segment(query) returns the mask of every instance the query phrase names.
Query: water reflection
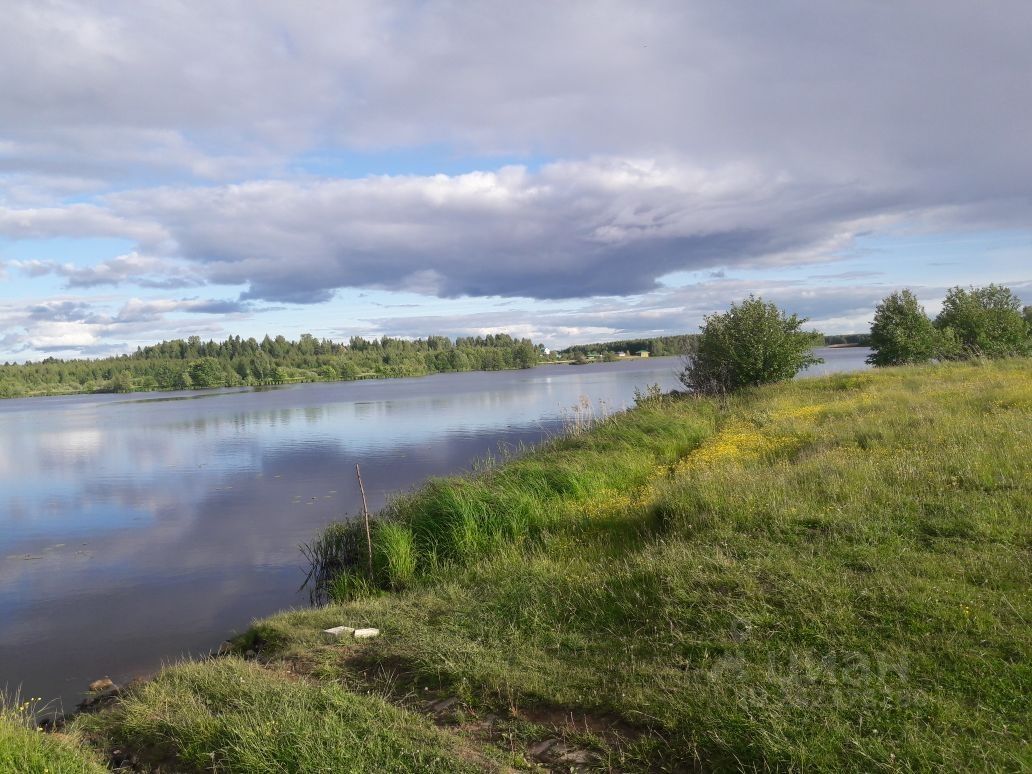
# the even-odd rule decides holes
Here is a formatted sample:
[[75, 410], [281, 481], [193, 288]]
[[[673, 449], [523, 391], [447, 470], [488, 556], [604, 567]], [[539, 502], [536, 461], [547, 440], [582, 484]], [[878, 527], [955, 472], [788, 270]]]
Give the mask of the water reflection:
[[379, 507], [390, 493], [412, 488], [429, 476], [460, 472], [502, 445], [532, 444], [560, 428], [562, 412], [586, 396], [617, 409], [632, 402], [634, 390], [656, 381], [666, 388], [676, 387], [676, 358], [586, 367], [545, 367], [525, 372], [444, 375], [422, 379], [304, 385], [276, 390], [216, 392], [127, 399], [123, 396], [89, 396], [0, 402], [0, 687], [22, 684], [26, 693], [75, 701], [86, 682], [105, 673], [118, 681], [189, 652], [203, 652], [259, 615], [306, 602], [296, 589], [303, 577], [298, 547], [330, 521], [358, 512], [361, 502], [352, 470], [360, 461], [371, 508]]

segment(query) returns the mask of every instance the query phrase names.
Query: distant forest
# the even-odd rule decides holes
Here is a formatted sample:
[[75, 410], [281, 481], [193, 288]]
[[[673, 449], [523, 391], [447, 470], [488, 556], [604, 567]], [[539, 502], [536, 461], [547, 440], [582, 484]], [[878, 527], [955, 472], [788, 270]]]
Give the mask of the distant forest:
[[[689, 354], [695, 350], [698, 334], [683, 334], [649, 338], [631, 339], [572, 346], [558, 352], [560, 358], [577, 360], [581, 358], [615, 356], [622, 352], [634, 357], [646, 351], [651, 357], [674, 356]], [[870, 339], [870, 333], [856, 333], [854, 334], [829, 335], [815, 334], [817, 344], [866, 346]]]
[[534, 367], [543, 357], [543, 346], [502, 334], [450, 339], [439, 335], [417, 340], [352, 338], [346, 344], [304, 335], [297, 341], [267, 336], [261, 341], [231, 337], [223, 342], [203, 341], [198, 337], [169, 341], [139, 349], [134, 353], [110, 358], [66, 360], [49, 358], [33, 363], [0, 365], [0, 397], [13, 397], [88, 393], [199, 389], [218, 387], [274, 385], [283, 383], [411, 376], [454, 371], [486, 371]]
[[[304, 334], [298, 341], [266, 336], [261, 341], [231, 337], [221, 342], [204, 342], [198, 337], [167, 341], [113, 358], [64, 360], [51, 357], [34, 363], [0, 365], [0, 398], [91, 393], [202, 389], [220, 387], [273, 385], [302, 382], [419, 376], [433, 373], [531, 368], [540, 362], [563, 361], [616, 360], [619, 352], [638, 357], [643, 351], [654, 357], [683, 355], [694, 350], [696, 333], [577, 345], [545, 355], [544, 346], [503, 334], [451, 339], [440, 335], [414, 340], [390, 338], [368, 339], [353, 336], [346, 344]], [[867, 344], [869, 334], [823, 336], [824, 344]]]
[[694, 350], [697, 334], [684, 334], [651, 338], [631, 339], [571, 346], [558, 352], [563, 359], [577, 359], [578, 357], [597, 356], [608, 354], [615, 355], [621, 352], [636, 356], [644, 351], [653, 357], [684, 355]]

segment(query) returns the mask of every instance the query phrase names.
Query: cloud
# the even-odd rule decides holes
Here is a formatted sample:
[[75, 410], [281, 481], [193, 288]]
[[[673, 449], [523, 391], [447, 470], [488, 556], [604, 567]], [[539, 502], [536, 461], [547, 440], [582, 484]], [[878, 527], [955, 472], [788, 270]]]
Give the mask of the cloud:
[[205, 285], [204, 280], [195, 272], [175, 261], [133, 252], [91, 265], [81, 265], [38, 260], [11, 261], [10, 265], [32, 278], [52, 274], [65, 278], [67, 288], [86, 288], [127, 284], [156, 289], [172, 289]]
[[80, 322], [87, 321], [94, 316], [93, 308], [90, 304], [74, 300], [66, 300], [62, 301], [50, 301], [27, 307], [27, 317], [32, 320], [55, 322]]
[[[674, 271], [768, 263], [801, 263], [828, 259], [853, 233], [887, 217], [900, 193], [840, 190], [813, 197], [812, 183], [800, 184], [783, 175], [772, 177], [740, 163], [712, 169], [677, 160], [605, 158], [547, 164], [537, 172], [518, 166], [451, 176], [378, 176], [354, 180], [264, 181], [222, 186], [148, 189], [112, 194], [90, 208], [91, 217], [102, 208], [111, 223], [130, 224], [144, 237], [140, 244], [166, 256], [159, 260], [136, 253], [87, 268], [27, 261], [21, 268], [34, 274], [49, 271], [66, 277], [71, 287], [133, 282], [170, 288], [195, 283], [198, 276], [214, 284], [247, 286], [243, 298], [296, 303], [326, 302], [338, 288], [359, 287], [409, 291], [440, 296], [519, 296], [546, 299], [636, 294], [655, 288], [657, 279]], [[36, 233], [65, 220], [53, 209], [8, 217], [23, 230]]]
[[161, 339], [184, 338], [191, 335], [222, 336], [226, 334], [225, 324], [232, 319], [243, 319], [253, 311], [251, 305], [235, 300], [205, 299], [131, 299], [112, 306], [113, 299], [68, 297], [38, 300], [24, 304], [0, 301], [0, 327], [5, 333], [0, 339], [0, 350], [29, 355], [44, 353], [84, 356], [104, 356], [122, 353], [132, 346], [145, 346]]
[[[7, 260], [8, 277], [60, 276], [69, 289], [231, 286], [245, 302], [322, 303], [344, 287], [408, 291], [445, 298], [616, 299], [631, 309], [639, 296], [664, 292], [660, 279], [681, 271], [711, 272], [713, 292], [732, 292], [721, 281], [745, 268], [829, 263], [846, 254], [855, 236], [892, 228], [933, 231], [1027, 229], [1032, 217], [1028, 186], [1032, 173], [1032, 102], [1026, 98], [1032, 63], [1032, 6], [1020, 0], [999, 0], [988, 13], [959, 0], [908, 4], [836, 3], [802, 9], [794, 0], [763, 3], [591, 2], [495, 4], [485, 13], [461, 5], [419, 2], [139, 4], [99, 4], [66, 0], [14, 0], [0, 25], [0, 70], [19, 74], [0, 82], [0, 235], [12, 240], [101, 237], [129, 240], [133, 252], [96, 262]], [[870, 288], [876, 275], [815, 268], [812, 280], [830, 291], [852, 282]], [[444, 158], [476, 173], [402, 175], [405, 165], [433, 170]], [[586, 320], [569, 330], [606, 328]]]

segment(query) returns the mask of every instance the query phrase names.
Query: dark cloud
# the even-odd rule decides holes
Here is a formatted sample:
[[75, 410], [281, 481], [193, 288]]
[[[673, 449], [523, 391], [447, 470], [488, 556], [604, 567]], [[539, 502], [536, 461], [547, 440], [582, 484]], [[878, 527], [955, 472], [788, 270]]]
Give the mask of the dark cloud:
[[900, 192], [837, 190], [814, 197], [812, 187], [770, 177], [739, 164], [709, 169], [671, 158], [665, 161], [601, 158], [552, 164], [534, 172], [519, 166], [460, 175], [374, 177], [360, 180], [266, 181], [220, 187], [176, 188], [130, 192], [108, 197], [107, 204], [121, 218], [144, 222], [176, 256], [211, 283], [246, 286], [242, 298], [297, 303], [326, 302], [338, 288], [359, 287], [412, 291], [435, 296], [516, 296], [549, 299], [638, 294], [657, 288], [657, 279], [674, 271], [822, 260], [866, 220], [881, 218], [900, 202]]

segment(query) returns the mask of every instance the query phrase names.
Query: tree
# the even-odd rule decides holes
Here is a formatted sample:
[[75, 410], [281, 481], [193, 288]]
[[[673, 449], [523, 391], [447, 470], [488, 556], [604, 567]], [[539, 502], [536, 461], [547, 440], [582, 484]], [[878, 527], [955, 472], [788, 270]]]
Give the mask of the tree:
[[935, 328], [914, 294], [908, 288], [885, 297], [877, 306], [871, 328], [870, 343], [873, 352], [867, 359], [868, 363], [877, 366], [891, 366], [926, 362], [943, 354], [943, 337]]
[[210, 388], [224, 386], [226, 379], [226, 375], [217, 359], [205, 356], [198, 359], [191, 363], [189, 369], [189, 374], [194, 388]]
[[1020, 302], [1008, 287], [991, 284], [980, 288], [972, 287], [968, 290], [958, 287], [951, 288], [943, 303], [943, 307], [935, 322], [935, 327], [944, 332], [951, 331], [958, 341], [964, 355], [975, 357], [980, 356], [994, 358], [1025, 354], [1032, 350], [1029, 327], [1022, 315]]
[[513, 363], [514, 367], [524, 369], [531, 368], [538, 364], [539, 354], [537, 350], [529, 340], [523, 340], [516, 344], [513, 350]]
[[132, 371], [127, 370], [122, 370], [115, 375], [111, 381], [111, 387], [114, 392], [119, 393], [128, 393], [133, 391], [134, 387]]
[[720, 394], [751, 386], [789, 379], [805, 367], [824, 361], [813, 355], [814, 338], [812, 333], [800, 330], [807, 319], [785, 313], [772, 303], [765, 302], [760, 298], [752, 296], [739, 304], [733, 304], [727, 312], [706, 317], [698, 340], [696, 354], [687, 357], [686, 367], [680, 376], [681, 382], [692, 392], [704, 394]]

